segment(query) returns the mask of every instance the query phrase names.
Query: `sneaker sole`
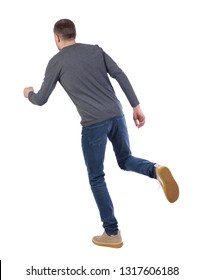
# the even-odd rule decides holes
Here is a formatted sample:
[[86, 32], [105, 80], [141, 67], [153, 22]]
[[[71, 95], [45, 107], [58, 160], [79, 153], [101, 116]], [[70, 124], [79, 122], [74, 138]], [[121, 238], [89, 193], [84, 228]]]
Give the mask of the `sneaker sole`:
[[167, 167], [161, 166], [163, 167], [161, 167], [157, 169], [157, 173], [159, 177], [159, 181], [163, 184], [162, 185], [165, 195], [167, 199], [170, 203], [173, 203], [178, 199], [179, 195], [179, 189], [177, 184], [173, 176], [170, 171]]
[[123, 242], [119, 243], [114, 243], [116, 244], [112, 243], [103, 243], [97, 242], [93, 240], [91, 241], [96, 245], [106, 247], [117, 248], [121, 248], [123, 246]]

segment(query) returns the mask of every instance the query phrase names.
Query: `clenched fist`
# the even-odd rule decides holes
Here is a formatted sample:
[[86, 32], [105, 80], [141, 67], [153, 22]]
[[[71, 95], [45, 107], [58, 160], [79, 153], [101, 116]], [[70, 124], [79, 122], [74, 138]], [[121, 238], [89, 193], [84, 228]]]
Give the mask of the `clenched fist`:
[[33, 87], [26, 87], [23, 92], [24, 93], [24, 97], [27, 98], [28, 98], [29, 93], [34, 91]]

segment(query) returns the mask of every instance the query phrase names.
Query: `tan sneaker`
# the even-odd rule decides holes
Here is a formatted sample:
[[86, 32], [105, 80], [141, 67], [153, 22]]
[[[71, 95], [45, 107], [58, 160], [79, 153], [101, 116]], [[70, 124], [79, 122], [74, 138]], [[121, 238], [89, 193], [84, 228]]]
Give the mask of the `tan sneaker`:
[[166, 197], [168, 201], [172, 203], [176, 201], [178, 199], [179, 195], [179, 188], [173, 176], [170, 171], [167, 167], [156, 164], [155, 166], [157, 179], [160, 183], [162, 187]]
[[92, 240], [92, 241], [95, 245], [108, 247], [115, 248], [120, 248], [124, 245], [123, 244], [121, 236], [120, 231], [118, 231], [117, 235], [113, 235], [109, 236], [105, 231], [102, 235], [98, 236], [94, 236]]

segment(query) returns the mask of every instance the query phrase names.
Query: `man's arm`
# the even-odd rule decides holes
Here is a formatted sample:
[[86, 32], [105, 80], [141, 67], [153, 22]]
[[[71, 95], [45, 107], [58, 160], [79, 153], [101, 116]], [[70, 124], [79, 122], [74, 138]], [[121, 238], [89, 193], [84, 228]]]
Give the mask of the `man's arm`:
[[30, 102], [36, 105], [42, 106], [43, 105], [47, 102], [48, 99], [55, 87], [59, 79], [60, 70], [58, 68], [57, 63], [52, 60], [48, 63], [45, 73], [45, 75], [44, 80], [40, 89], [37, 94], [34, 92], [33, 87], [26, 87], [23, 92], [25, 97], [29, 99]]
[[129, 102], [133, 109], [133, 119], [135, 123], [135, 124], [138, 128], [142, 127], [145, 123], [145, 116], [142, 111], [139, 104], [139, 101], [135, 93], [133, 88], [126, 75], [118, 66], [110, 56], [108, 56], [104, 51], [104, 57], [107, 70], [111, 77], [116, 79], [118, 82], [121, 88], [125, 94]]
[[106, 66], [107, 71], [110, 76], [115, 79], [116, 79], [119, 84], [121, 88], [125, 94], [129, 102], [133, 108], [137, 106], [139, 103], [138, 99], [130, 82], [126, 75], [122, 70], [115, 62], [111, 57], [104, 52], [104, 58]]

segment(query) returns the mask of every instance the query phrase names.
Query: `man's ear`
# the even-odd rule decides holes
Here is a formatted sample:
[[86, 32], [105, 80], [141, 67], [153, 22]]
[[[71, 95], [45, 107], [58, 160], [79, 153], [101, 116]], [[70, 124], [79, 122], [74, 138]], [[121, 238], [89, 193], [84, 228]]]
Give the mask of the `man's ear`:
[[56, 42], [58, 42], [58, 44], [61, 40], [59, 35], [55, 33], [54, 35], [55, 37]]

